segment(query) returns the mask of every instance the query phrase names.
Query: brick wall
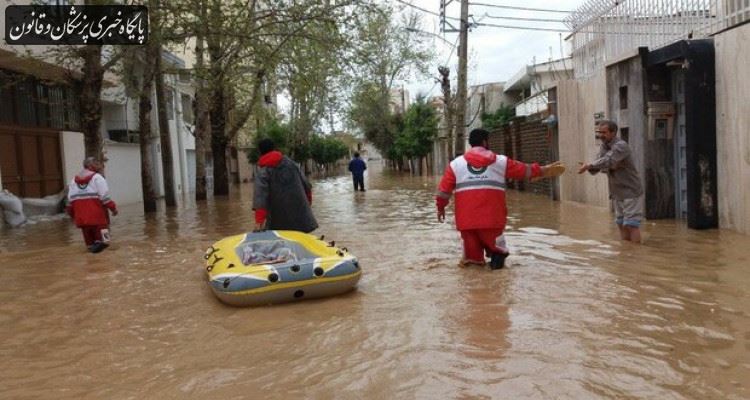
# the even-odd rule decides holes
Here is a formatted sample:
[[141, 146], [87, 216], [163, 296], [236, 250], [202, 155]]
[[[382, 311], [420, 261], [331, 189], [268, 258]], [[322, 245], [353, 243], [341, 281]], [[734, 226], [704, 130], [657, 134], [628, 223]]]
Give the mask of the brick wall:
[[[552, 135], [547, 126], [542, 123], [540, 117], [532, 116], [515, 118], [509, 123], [491, 132], [489, 140], [491, 149], [498, 154], [503, 154], [515, 160], [529, 163], [537, 162], [543, 165], [552, 161], [553, 148]], [[551, 195], [552, 183], [548, 178], [537, 182], [509, 181], [508, 186], [515, 189], [547, 195]]]

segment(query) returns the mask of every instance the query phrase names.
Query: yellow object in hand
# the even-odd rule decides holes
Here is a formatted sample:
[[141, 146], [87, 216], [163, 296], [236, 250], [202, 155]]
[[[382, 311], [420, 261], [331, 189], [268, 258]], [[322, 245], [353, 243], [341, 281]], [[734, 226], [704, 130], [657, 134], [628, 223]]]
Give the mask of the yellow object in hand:
[[532, 177], [531, 182], [535, 182], [544, 178], [552, 178], [557, 177], [561, 175], [565, 172], [566, 168], [565, 164], [560, 161], [556, 161], [541, 167], [542, 171], [542, 176], [533, 178]]

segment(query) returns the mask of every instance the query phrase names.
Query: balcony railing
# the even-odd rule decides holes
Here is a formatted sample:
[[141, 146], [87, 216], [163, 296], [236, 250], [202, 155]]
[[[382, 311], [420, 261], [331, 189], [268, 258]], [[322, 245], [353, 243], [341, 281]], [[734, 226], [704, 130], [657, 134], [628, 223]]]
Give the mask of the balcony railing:
[[536, 114], [547, 110], [548, 106], [548, 98], [547, 91], [545, 90], [534, 95], [520, 102], [515, 105], [515, 112], [516, 116], [526, 116]]
[[750, 0], [589, 0], [566, 18], [565, 23], [573, 32], [569, 38], [571, 45], [576, 77], [590, 76], [602, 69], [607, 62], [616, 60], [641, 47], [658, 48], [680, 40], [705, 38], [750, 20]]

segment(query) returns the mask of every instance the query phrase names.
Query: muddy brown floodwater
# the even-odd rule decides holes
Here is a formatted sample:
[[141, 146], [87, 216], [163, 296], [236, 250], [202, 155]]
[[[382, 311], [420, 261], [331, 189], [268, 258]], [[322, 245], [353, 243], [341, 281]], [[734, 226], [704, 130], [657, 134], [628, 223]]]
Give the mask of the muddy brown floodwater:
[[244, 232], [252, 227], [250, 187], [244, 184], [228, 198], [192, 204], [144, 218], [138, 205], [123, 207], [112, 228], [115, 245], [98, 256], [85, 253], [79, 233], [66, 218], [0, 232], [0, 399], [429, 399], [522, 398], [565, 399], [609, 398], [680, 399], [750, 399], [750, 238], [724, 230], [694, 231], [675, 221], [651, 221], [644, 228], [645, 246], [621, 243], [608, 211], [580, 205], [552, 202], [541, 196], [510, 191], [508, 240], [512, 253], [505, 270], [457, 269], [461, 242], [451, 223], [436, 223], [433, 194], [437, 178], [398, 176], [379, 170], [373, 161], [366, 180], [367, 193], [352, 193], [350, 177], [342, 176], [314, 181], [314, 210], [321, 225], [317, 231], [358, 255], [364, 274], [357, 291], [335, 298], [260, 308], [232, 308], [217, 302], [205, 282], [202, 254], [207, 247], [221, 237]]

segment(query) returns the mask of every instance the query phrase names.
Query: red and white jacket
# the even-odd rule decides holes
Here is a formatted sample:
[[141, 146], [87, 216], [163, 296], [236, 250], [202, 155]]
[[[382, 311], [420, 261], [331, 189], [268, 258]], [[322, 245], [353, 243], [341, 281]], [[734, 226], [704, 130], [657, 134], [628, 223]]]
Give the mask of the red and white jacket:
[[457, 230], [490, 229], [504, 229], [506, 224], [507, 211], [505, 195], [506, 179], [526, 179], [543, 175], [541, 168], [537, 163], [529, 164], [515, 161], [503, 155], [497, 155], [491, 151], [480, 146], [474, 146], [463, 155], [454, 159], [446, 169], [439, 185], [435, 203], [440, 211], [448, 205], [451, 194], [455, 191], [455, 213]]
[[89, 226], [105, 226], [109, 224], [109, 217], [107, 209], [114, 211], [117, 208], [115, 202], [111, 200], [107, 183], [104, 177], [100, 174], [94, 171], [84, 169], [75, 177], [69, 185], [68, 196], [68, 206], [67, 210], [75, 222], [78, 227]]

